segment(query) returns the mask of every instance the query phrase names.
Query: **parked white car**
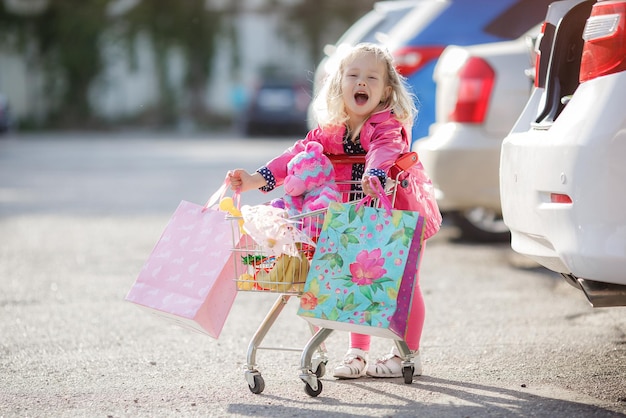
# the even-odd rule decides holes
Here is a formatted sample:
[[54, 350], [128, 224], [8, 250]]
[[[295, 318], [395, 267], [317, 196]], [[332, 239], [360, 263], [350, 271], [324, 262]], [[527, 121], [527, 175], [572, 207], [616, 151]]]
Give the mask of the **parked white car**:
[[415, 143], [413, 147], [433, 181], [441, 210], [458, 226], [464, 239], [475, 241], [507, 241], [511, 238], [508, 229], [502, 220], [498, 178], [501, 143], [514, 124], [529, 98], [533, 84], [531, 69], [534, 65], [533, 45], [542, 25], [538, 25], [516, 40], [463, 47], [449, 46], [442, 54], [435, 68], [433, 77], [436, 83], [436, 121], [430, 128], [430, 136]]
[[626, 146], [626, 1], [565, 0], [554, 3], [550, 6], [540, 39], [537, 44], [539, 58], [537, 62], [535, 87], [527, 105], [513, 129], [503, 142], [500, 169], [501, 198], [504, 222], [510, 228], [514, 250], [561, 274], [569, 283], [582, 290], [594, 307], [626, 305], [626, 166], [624, 160]]

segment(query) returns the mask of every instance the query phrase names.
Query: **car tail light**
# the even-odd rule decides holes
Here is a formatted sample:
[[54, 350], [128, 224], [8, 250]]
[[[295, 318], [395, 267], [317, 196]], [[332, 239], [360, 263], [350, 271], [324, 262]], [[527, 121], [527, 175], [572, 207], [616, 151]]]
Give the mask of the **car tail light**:
[[583, 34], [584, 43], [579, 79], [580, 83], [602, 76], [626, 70], [626, 1], [607, 1], [594, 4], [590, 18], [587, 21]]
[[573, 202], [572, 201], [571, 197], [565, 194], [555, 193], [551, 193], [550, 195], [551, 203], [567, 204], [571, 204]]
[[394, 54], [395, 67], [399, 73], [405, 77], [408, 77], [423, 67], [429, 62], [439, 57], [445, 48], [444, 46], [431, 46], [429, 47], [406, 47], [398, 49]]
[[486, 115], [495, 78], [495, 73], [490, 65], [484, 60], [477, 57], [469, 57], [461, 68], [458, 73], [458, 88], [456, 104], [449, 116], [449, 120], [454, 122], [475, 123], [482, 123]]

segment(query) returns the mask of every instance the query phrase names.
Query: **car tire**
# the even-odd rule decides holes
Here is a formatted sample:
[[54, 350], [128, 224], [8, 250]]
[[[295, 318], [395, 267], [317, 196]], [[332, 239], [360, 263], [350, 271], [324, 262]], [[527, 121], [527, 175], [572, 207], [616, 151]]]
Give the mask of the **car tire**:
[[460, 239], [466, 241], [489, 243], [509, 242], [511, 237], [509, 229], [505, 225], [501, 214], [495, 210], [479, 207], [462, 211], [450, 212], [449, 215], [452, 221], [459, 229], [461, 234]]

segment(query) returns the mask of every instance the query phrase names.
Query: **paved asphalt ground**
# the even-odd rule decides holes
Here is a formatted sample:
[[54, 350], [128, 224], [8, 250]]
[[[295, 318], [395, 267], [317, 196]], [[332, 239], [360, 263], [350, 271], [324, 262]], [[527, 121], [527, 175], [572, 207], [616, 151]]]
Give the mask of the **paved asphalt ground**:
[[[216, 340], [163, 322], [123, 300], [173, 210], [181, 199], [202, 203], [217, 187], [227, 169], [239, 166], [254, 169], [289, 143], [224, 137], [182, 139], [131, 135], [112, 137], [74, 134], [66, 135], [0, 138], [0, 417], [207, 417], [211, 416], [300, 417], [626, 417], [626, 308], [592, 309], [580, 294], [557, 276], [512, 253], [508, 245], [477, 245], [455, 241], [455, 230], [447, 225], [429, 244], [422, 268], [422, 285], [427, 305], [427, 321], [422, 342], [425, 374], [408, 386], [400, 379], [336, 381], [329, 374], [323, 378], [324, 391], [316, 399], [306, 395], [298, 375], [299, 354], [272, 350], [260, 352], [257, 359], [267, 387], [260, 396], [249, 392], [242, 370], [249, 340], [277, 296], [240, 291], [220, 339]], [[268, 345], [301, 347], [308, 338], [306, 323], [295, 315], [296, 303], [289, 303], [268, 337]], [[341, 359], [347, 343], [346, 333], [335, 333], [326, 341], [331, 366]], [[392, 342], [374, 338], [372, 356], [386, 352]], [[255, 193], [244, 197], [244, 203], [257, 204], [266, 198]]]

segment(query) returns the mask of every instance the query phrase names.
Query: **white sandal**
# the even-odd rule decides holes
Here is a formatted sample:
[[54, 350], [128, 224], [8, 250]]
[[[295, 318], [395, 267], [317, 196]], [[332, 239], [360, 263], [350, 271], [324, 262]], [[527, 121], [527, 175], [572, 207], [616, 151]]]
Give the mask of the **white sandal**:
[[[370, 365], [367, 369], [367, 375], [373, 377], [386, 378], [403, 377], [402, 370], [402, 357], [397, 347], [394, 347], [390, 353], [381, 358], [377, 359], [375, 363]], [[422, 365], [419, 351], [413, 352], [413, 359], [414, 371], [413, 376], [422, 376]]]
[[335, 378], [342, 379], [355, 379], [366, 375], [368, 360], [368, 353], [363, 350], [355, 348], [349, 349], [344, 358], [342, 363], [334, 368], [333, 375]]

